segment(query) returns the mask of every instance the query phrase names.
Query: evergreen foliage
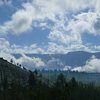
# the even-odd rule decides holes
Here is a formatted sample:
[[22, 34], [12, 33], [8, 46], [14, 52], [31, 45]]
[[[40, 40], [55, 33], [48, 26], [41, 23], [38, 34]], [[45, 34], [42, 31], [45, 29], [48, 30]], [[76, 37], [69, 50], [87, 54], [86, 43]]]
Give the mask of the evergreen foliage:
[[70, 81], [66, 80], [65, 76], [64, 76], [61, 72], [58, 76], [55, 82], [51, 85], [47, 82], [43, 81], [42, 77], [40, 78], [41, 75], [39, 75], [37, 70], [33, 71], [35, 72], [29, 71], [29, 79], [26, 85], [22, 85], [20, 82], [20, 81], [13, 80], [9, 83], [8, 83], [6, 75], [3, 81], [2, 82], [0, 90], [0, 100], [100, 100], [100, 88], [95, 86], [93, 83], [89, 84], [84, 84], [80, 82], [77, 82], [75, 78], [73, 77]]

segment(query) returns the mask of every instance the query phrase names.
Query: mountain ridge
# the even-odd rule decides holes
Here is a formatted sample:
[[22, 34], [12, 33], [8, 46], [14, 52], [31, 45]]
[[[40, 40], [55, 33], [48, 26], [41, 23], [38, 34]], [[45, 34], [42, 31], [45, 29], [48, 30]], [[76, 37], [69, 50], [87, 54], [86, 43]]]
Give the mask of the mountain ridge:
[[14, 64], [9, 62], [6, 60], [2, 58], [0, 58], [0, 85], [2, 81], [6, 78], [8, 81], [9, 82], [14, 81], [12, 80], [16, 81], [20, 81], [20, 83], [22, 83], [23, 84], [24, 82], [25, 84], [28, 78], [28, 74], [27, 70], [23, 69], [19, 66], [15, 65]]
[[[66, 66], [71, 66], [72, 68], [80, 66], [84, 66], [88, 60], [89, 60], [93, 57], [91, 56], [94, 56], [98, 59], [100, 59], [100, 52], [92, 53], [87, 52], [83, 51], [77, 51], [75, 52], [69, 52], [66, 54], [24, 54], [27, 56], [33, 58], [31, 57], [39, 58], [44, 62], [46, 63], [51, 60], [53, 59], [54, 60], [55, 59], [56, 61], [56, 59], [64, 65], [61, 67]], [[18, 59], [19, 58], [21, 57], [21, 54], [13, 54], [14, 57]], [[53, 61], [56, 63], [58, 62]]]
[[[23, 69], [19, 66], [17, 66], [11, 63], [6, 60], [5, 60], [2, 58], [0, 58], [0, 85], [2, 81], [6, 78], [7, 78], [8, 82], [17, 81], [19, 81], [21, 84], [26, 85], [28, 80], [29, 74], [28, 70], [24, 69]], [[100, 79], [99, 81], [100, 77], [100, 73], [95, 73], [97, 72], [93, 73], [80, 72], [74, 71], [68, 71], [54, 70], [55, 71], [49, 70], [37, 70], [41, 76], [42, 73], [44, 80], [48, 79], [56, 79], [57, 75], [60, 75], [58, 74], [62, 73], [64, 74], [66, 78], [71, 79], [73, 77], [77, 78], [76, 79], [76, 80], [88, 83], [93, 82], [94, 84], [94, 81], [96, 85], [99, 85], [100, 83]], [[52, 81], [54, 80], [50, 80]], [[54, 77], [55, 75], [55, 78]]]

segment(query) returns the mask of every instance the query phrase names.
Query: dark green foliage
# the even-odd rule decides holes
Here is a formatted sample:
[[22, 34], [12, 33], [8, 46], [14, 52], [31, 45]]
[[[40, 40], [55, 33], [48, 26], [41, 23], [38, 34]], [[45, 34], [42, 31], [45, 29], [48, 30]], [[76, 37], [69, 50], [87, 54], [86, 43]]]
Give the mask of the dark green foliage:
[[69, 98], [69, 94], [70, 96], [69, 92], [68, 83], [67, 84], [66, 79], [62, 73], [60, 74], [59, 74], [57, 79], [55, 83], [52, 88], [52, 90], [53, 94], [51, 95], [52, 99], [50, 100], [68, 100]]
[[31, 71], [29, 71], [29, 80], [28, 85], [29, 83], [29, 88], [32, 89], [35, 87], [36, 83], [36, 78], [33, 72]]
[[60, 74], [59, 74], [55, 83], [55, 86], [59, 88], [64, 88], [66, 83], [66, 79], [62, 73]]
[[38, 70], [33, 71], [35, 72], [29, 71], [29, 76], [28, 81], [26, 85], [21, 84], [20, 80], [13, 80], [9, 83], [6, 76], [4, 79], [0, 87], [0, 100], [100, 100], [100, 88], [95, 86], [93, 83], [88, 84], [84, 84], [80, 82], [77, 82], [75, 78], [73, 77], [70, 81], [66, 80], [65, 76], [62, 73], [58, 75], [57, 79], [56, 80], [52, 85], [45, 81], [43, 81], [42, 75], [39, 75], [37, 71]]

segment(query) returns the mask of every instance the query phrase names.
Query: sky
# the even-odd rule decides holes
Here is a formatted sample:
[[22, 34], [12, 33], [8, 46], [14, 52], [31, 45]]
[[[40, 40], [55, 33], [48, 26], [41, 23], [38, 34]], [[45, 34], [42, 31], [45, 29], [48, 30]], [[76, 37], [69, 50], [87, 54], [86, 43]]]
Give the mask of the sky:
[[70, 51], [81, 51], [96, 52], [100, 51], [100, 9], [99, 4], [100, 6], [100, 0], [0, 0], [0, 49], [2, 52], [11, 53], [66, 53]]
[[57, 54], [59, 53], [62, 54], [73, 51], [82, 51], [95, 52], [99, 52], [100, 50], [100, 0], [0, 0], [0, 56], [5, 56], [5, 54], [19, 53], [23, 54], [28, 53]]

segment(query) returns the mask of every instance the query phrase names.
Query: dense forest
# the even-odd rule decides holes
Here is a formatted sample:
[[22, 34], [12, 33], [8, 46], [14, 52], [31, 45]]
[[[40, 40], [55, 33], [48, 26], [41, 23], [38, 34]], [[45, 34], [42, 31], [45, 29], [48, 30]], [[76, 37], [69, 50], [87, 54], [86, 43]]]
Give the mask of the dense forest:
[[76, 81], [76, 79], [74, 77], [70, 80], [68, 81], [62, 73], [60, 73], [54, 83], [52, 84], [47, 80], [48, 81], [43, 81], [43, 79], [42, 75], [39, 74], [38, 71], [35, 70], [34, 72], [30, 71], [29, 72], [29, 77], [27, 83], [28, 84], [23, 84], [19, 82], [21, 81], [15, 80], [10, 81], [12, 82], [8, 82], [7, 77], [7, 76], [4, 78], [0, 86], [0, 100], [100, 100], [100, 87], [95, 86], [93, 83], [88, 84], [84, 84], [81, 82]]

